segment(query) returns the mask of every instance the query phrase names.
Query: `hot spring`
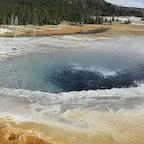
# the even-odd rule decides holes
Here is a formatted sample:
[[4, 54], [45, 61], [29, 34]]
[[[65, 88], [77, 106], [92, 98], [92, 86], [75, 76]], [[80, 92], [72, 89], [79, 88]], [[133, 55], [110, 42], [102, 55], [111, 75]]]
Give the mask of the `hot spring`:
[[11, 58], [5, 61], [0, 63], [0, 87], [7, 88], [22, 89], [34, 91], [39, 91], [53, 93], [65, 92], [74, 91], [106, 89], [118, 88], [122, 88], [137, 87], [137, 84], [142, 82], [144, 79], [144, 64], [142, 60], [133, 58], [124, 57], [116, 55], [98, 53], [86, 52], [62, 52], [64, 53], [45, 54], [43, 53], [39, 54], [37, 53], [19, 57]]

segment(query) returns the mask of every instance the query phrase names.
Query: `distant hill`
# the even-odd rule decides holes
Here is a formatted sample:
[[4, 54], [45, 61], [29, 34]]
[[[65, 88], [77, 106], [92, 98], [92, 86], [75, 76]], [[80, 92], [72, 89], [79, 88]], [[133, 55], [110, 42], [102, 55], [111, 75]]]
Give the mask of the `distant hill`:
[[130, 7], [128, 8], [132, 10], [144, 12], [144, 8], [140, 8]]
[[[0, 20], [2, 24], [12, 24], [17, 22], [15, 22], [15, 18], [17, 15], [19, 24], [33, 24], [37, 25], [37, 24], [41, 25], [46, 24], [58, 24], [62, 21], [77, 22], [75, 21], [86, 23], [100, 23], [100, 16], [141, 16], [143, 15], [143, 11], [136, 9], [121, 7], [114, 5], [103, 0], [0, 0]], [[96, 22], [93, 18], [93, 15], [97, 17]]]

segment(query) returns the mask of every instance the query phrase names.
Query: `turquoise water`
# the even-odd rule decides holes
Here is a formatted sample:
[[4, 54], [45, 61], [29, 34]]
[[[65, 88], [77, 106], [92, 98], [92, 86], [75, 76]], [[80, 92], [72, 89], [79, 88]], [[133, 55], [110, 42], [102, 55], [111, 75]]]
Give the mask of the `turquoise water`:
[[39, 54], [37, 53], [25, 56], [11, 58], [6, 61], [0, 63], [0, 87], [8, 88], [23, 89], [35, 91], [37, 90], [39, 91], [55, 93], [73, 91], [89, 90], [91, 89], [95, 90], [100, 89], [110, 89], [114, 87], [119, 88], [126, 87], [133, 87], [137, 86], [137, 81], [143, 81], [144, 77], [144, 65], [141, 60], [113, 55], [96, 53], [80, 52], [63, 52], [65, 53], [49, 54], [42, 54], [44, 53]]

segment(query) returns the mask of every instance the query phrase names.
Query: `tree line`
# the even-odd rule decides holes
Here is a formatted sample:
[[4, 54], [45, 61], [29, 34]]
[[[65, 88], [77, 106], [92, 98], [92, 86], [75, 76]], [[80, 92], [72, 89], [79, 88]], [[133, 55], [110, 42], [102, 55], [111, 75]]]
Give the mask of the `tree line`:
[[[75, 22], [92, 23], [97, 23], [101, 20], [101, 16], [133, 16], [142, 17], [143, 13], [142, 11], [138, 11], [131, 9], [114, 5], [107, 2], [103, 0], [0, 0], [0, 23], [3, 24], [14, 24], [15, 18], [18, 18], [18, 23], [22, 25], [31, 24], [35, 25], [54, 24], [52, 25], [58, 24], [63, 21]], [[96, 16], [96, 19], [94, 20], [93, 16]]]

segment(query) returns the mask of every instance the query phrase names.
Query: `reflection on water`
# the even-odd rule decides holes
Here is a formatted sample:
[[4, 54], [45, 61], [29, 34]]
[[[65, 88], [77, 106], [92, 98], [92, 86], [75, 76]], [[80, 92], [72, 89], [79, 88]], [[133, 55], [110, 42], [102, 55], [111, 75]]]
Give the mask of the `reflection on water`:
[[144, 64], [140, 60], [118, 56], [103, 54], [92, 53], [80, 52], [64, 52], [66, 53], [52, 54], [34, 54], [26, 56], [14, 58], [8, 60], [0, 64], [0, 87], [21, 89], [25, 89], [34, 91], [36, 90], [55, 93], [62, 92], [87, 90], [94, 89], [92, 90], [103, 89], [110, 89], [114, 87], [119, 88], [125, 87], [125, 88], [129, 87], [133, 87], [137, 86], [137, 82], [144, 80]]

